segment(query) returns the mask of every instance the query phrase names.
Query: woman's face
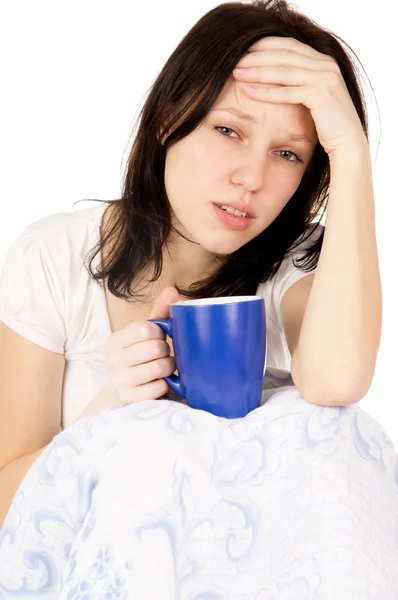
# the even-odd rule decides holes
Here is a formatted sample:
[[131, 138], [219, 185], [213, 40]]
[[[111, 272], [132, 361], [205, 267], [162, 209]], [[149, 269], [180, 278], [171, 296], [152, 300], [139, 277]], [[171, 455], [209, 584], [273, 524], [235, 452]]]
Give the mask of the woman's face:
[[[243, 84], [230, 78], [205, 121], [190, 134], [167, 150], [165, 168], [165, 185], [173, 213], [173, 223], [182, 234], [196, 242], [204, 249], [215, 254], [230, 254], [257, 236], [273, 222], [295, 192], [310, 161], [317, 139], [315, 126], [309, 110], [302, 105], [273, 104], [252, 100], [244, 93]], [[231, 213], [216, 206], [229, 207], [238, 202], [241, 211], [251, 212], [252, 217], [231, 217]], [[289, 138], [289, 133], [308, 137], [309, 141], [295, 141]], [[251, 116], [250, 120], [226, 110], [245, 112]]]

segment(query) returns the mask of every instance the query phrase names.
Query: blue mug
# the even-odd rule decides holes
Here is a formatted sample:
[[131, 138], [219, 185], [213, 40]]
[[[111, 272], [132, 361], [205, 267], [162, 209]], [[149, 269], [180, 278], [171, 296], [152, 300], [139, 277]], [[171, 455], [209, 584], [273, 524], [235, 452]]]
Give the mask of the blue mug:
[[257, 296], [230, 296], [175, 302], [170, 305], [170, 319], [150, 319], [162, 328], [173, 341], [176, 363], [179, 374], [164, 378], [167, 383], [178, 395], [185, 399], [190, 407], [207, 411], [217, 416], [229, 418], [241, 418], [259, 406], [261, 402], [264, 368], [266, 356], [266, 324], [264, 299]]

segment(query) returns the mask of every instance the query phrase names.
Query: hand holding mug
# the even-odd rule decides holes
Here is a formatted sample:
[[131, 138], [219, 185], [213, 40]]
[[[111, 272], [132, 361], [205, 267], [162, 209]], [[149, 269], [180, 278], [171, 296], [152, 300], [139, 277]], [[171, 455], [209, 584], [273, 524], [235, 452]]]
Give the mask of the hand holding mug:
[[[161, 328], [151, 321], [139, 321], [131, 323], [120, 330], [111, 334], [105, 342], [105, 365], [109, 374], [111, 386], [115, 389], [119, 402], [124, 405], [151, 399], [156, 399], [164, 395], [170, 390], [164, 378], [170, 376], [176, 370], [176, 363], [175, 358], [170, 356], [170, 348], [165, 339], [165, 335]], [[178, 291], [173, 287], [167, 287], [162, 291], [154, 305], [150, 315], [150, 319], [167, 319], [169, 315], [169, 305], [178, 299]]]

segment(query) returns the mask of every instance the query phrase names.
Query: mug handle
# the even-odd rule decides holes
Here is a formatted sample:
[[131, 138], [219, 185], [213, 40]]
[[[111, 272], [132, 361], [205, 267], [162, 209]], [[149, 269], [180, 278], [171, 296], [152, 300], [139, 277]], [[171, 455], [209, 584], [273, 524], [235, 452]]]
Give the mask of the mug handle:
[[[182, 384], [179, 375], [171, 374], [173, 375], [163, 378], [166, 382], [181, 398], [186, 399], [183, 390]], [[172, 319], [150, 319], [148, 320], [156, 324], [173, 340], [172, 331]]]

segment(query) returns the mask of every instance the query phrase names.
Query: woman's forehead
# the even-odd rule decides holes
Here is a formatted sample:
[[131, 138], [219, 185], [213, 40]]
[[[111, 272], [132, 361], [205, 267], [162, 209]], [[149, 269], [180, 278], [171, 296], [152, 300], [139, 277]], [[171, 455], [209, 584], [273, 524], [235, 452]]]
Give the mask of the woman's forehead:
[[[290, 104], [272, 103], [254, 100], [248, 97], [244, 91], [242, 83], [230, 78], [227, 82], [211, 110], [222, 115], [221, 109], [231, 108], [244, 113], [253, 117], [253, 121], [248, 121], [259, 127], [268, 127], [271, 123], [276, 125], [280, 123], [285, 128], [293, 131], [298, 128], [312, 139], [316, 139], [316, 133], [315, 124], [312, 118], [310, 110], [302, 104]], [[275, 84], [261, 84], [267, 87], [275, 87]], [[229, 115], [226, 111], [224, 114]]]

